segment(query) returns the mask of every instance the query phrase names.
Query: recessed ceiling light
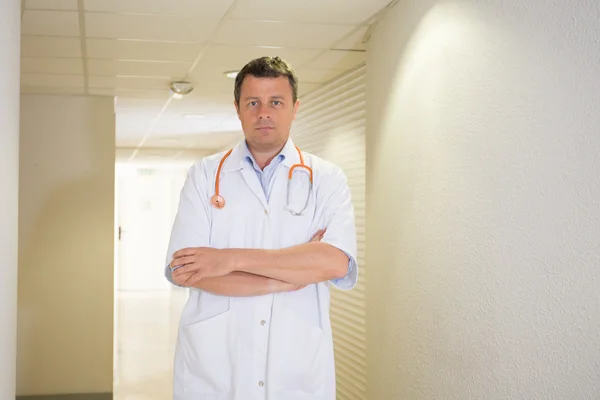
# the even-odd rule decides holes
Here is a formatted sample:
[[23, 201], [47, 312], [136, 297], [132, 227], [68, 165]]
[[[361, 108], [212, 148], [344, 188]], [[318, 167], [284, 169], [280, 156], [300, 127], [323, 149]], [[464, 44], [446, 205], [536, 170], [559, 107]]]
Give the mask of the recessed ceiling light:
[[226, 71], [224, 74], [229, 78], [234, 79], [235, 79], [239, 71]]

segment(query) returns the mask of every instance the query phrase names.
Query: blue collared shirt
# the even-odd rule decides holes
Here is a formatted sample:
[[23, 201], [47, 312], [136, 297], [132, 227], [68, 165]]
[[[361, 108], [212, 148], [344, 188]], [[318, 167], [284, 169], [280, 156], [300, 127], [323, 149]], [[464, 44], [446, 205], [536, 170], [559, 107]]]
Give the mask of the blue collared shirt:
[[250, 152], [245, 141], [243, 146], [244, 154], [244, 159], [252, 165], [259, 179], [262, 188], [268, 202], [270, 196], [271, 188], [272, 178], [279, 164], [285, 159], [285, 155], [281, 153], [276, 156], [262, 171], [254, 159], [254, 158]]

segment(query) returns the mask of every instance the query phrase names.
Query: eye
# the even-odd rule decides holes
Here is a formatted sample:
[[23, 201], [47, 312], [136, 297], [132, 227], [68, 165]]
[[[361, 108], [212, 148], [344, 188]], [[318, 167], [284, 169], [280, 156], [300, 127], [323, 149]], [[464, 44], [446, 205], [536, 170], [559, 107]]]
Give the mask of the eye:
[[249, 106], [254, 107], [259, 103], [256, 101], [252, 101], [248, 103]]
[[271, 103], [275, 106], [278, 106], [282, 104], [281, 101], [275, 100]]

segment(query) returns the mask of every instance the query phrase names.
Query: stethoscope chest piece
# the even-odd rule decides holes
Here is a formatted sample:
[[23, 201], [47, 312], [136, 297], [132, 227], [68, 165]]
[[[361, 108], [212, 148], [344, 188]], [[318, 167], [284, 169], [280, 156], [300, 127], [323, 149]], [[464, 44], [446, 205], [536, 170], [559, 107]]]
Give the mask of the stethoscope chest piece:
[[219, 195], [216, 194], [212, 196], [211, 201], [212, 206], [218, 209], [222, 209], [224, 207], [225, 203], [225, 201], [223, 197]]

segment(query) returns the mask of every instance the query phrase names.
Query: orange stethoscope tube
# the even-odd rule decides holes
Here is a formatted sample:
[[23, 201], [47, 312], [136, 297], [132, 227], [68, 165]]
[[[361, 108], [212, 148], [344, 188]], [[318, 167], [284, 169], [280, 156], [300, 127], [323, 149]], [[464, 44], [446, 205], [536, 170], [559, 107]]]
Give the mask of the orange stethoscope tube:
[[[220, 181], [220, 174], [225, 161], [229, 157], [233, 150], [234, 149], [230, 149], [221, 159], [218, 167], [217, 174], [215, 180], [215, 193], [211, 199], [211, 204], [216, 208], [220, 209], [225, 206], [225, 202], [224, 198], [220, 195], [219, 191]], [[288, 175], [288, 208], [289, 206], [289, 185], [292, 179], [293, 173], [296, 168], [302, 168], [306, 169], [309, 173], [310, 186], [309, 190], [312, 190], [313, 180], [313, 172], [311, 168], [305, 165], [303, 156], [299, 148], [295, 146], [299, 156], [300, 160], [300, 164], [295, 164], [291, 166]], [[300, 215], [304, 209], [298, 213], [291, 211], [295, 215]], [[305, 208], [309, 198], [307, 197]]]

